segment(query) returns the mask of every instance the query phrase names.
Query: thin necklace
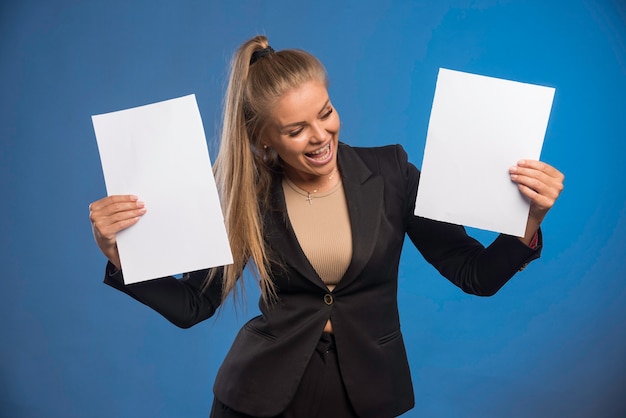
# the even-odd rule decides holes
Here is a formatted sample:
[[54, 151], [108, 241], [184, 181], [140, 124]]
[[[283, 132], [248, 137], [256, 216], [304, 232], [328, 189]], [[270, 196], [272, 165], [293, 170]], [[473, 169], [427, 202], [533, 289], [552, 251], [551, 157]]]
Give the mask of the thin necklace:
[[[311, 205], [312, 205], [314, 196], [312, 195], [318, 192], [319, 188], [319, 187], [311, 191], [305, 190], [302, 188], [298, 186], [299, 188], [307, 193], [305, 200]], [[337, 168], [335, 168], [332, 173], [328, 176], [327, 180], [324, 184], [324, 185], [328, 183], [333, 180], [333, 179], [337, 173]], [[297, 186], [291, 179], [290, 182]]]

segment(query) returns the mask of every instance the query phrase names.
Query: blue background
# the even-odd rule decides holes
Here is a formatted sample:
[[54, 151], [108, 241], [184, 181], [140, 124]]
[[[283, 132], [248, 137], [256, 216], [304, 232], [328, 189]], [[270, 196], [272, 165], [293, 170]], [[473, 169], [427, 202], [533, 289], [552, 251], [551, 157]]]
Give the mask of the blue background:
[[[331, 80], [331, 96], [343, 120], [342, 140], [355, 145], [404, 144], [415, 164], [420, 166], [438, 67], [443, 67], [556, 87], [556, 96], [541, 158], [566, 173], [566, 189], [544, 223], [545, 245], [544, 256], [507, 284], [497, 296], [486, 299], [464, 295], [436, 273], [411, 246], [406, 248], [401, 269], [399, 297], [404, 331], [415, 384], [416, 406], [406, 417], [626, 417], [626, 196], [624, 161], [626, 146], [626, 7], [623, 0], [605, 1], [326, 1], [63, 1], [5, 0], [0, 7], [0, 261], [3, 275], [0, 286], [0, 417], [203, 417], [209, 412], [213, 378], [238, 328], [255, 310], [257, 291], [249, 285], [248, 300], [236, 312], [231, 303], [215, 318], [188, 330], [177, 329], [149, 309], [101, 283], [105, 261], [92, 240], [87, 205], [106, 194], [90, 115], [196, 93], [213, 156], [228, 57], [241, 42], [258, 33], [266, 33], [275, 49], [297, 47], [313, 52], [326, 64]], [[493, 234], [474, 231], [486, 243]]]

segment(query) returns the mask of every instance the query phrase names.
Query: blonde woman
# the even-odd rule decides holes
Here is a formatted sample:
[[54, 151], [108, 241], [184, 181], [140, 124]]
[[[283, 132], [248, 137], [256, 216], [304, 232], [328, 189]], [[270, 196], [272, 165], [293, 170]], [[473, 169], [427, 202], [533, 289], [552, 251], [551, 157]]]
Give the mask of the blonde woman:
[[211, 417], [362, 417], [381, 418], [398, 416], [414, 406], [414, 394], [399, 321], [396, 295], [399, 259], [406, 234], [423, 256], [444, 276], [467, 293], [493, 295], [520, 269], [539, 256], [542, 243], [539, 225], [563, 188], [563, 175], [548, 164], [527, 160], [511, 168], [511, 179], [532, 204], [524, 238], [501, 235], [486, 248], [466, 234], [464, 228], [413, 216], [419, 173], [400, 146], [357, 148], [339, 142], [340, 120], [328, 94], [326, 70], [316, 58], [301, 50], [274, 51], [262, 35], [245, 42], [234, 54], [225, 104], [221, 144], [215, 170], [234, 260], [233, 266], [186, 273], [182, 279], [167, 277], [126, 286], [116, 247], [116, 233], [139, 222], [146, 209], [137, 196], [110, 196], [91, 204], [90, 214], [96, 242], [109, 261], [104, 282], [148, 305], [179, 327], [189, 327], [212, 316], [225, 298], [233, 291], [246, 265], [253, 269], [262, 290], [261, 315], [244, 324], [217, 375]]

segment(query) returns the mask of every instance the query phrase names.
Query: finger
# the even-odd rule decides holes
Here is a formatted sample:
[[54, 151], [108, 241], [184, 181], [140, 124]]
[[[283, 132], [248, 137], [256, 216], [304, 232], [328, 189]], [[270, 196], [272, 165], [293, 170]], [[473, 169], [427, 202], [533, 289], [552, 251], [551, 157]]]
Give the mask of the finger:
[[511, 168], [521, 174], [540, 173], [561, 182], [564, 180], [564, 175], [558, 170], [554, 167], [546, 163], [540, 161], [532, 160], [521, 160], [516, 164], [518, 165]]
[[118, 232], [135, 224], [148, 210], [144, 207], [137, 207], [133, 206], [131, 209], [119, 210], [111, 213], [106, 209], [121, 204], [117, 204], [110, 205], [99, 211], [91, 211], [90, 218], [94, 230], [94, 234], [100, 235], [108, 239], [113, 239]]
[[518, 186], [523, 192], [527, 189], [532, 190], [537, 196], [533, 194], [523, 193], [533, 201], [539, 201], [539, 196], [548, 199], [553, 203], [559, 195], [562, 189], [562, 184], [557, 182], [551, 181], [544, 178], [538, 178], [522, 175], [511, 175], [511, 180], [518, 184]]
[[134, 207], [126, 209], [112, 212], [103, 210], [99, 211], [94, 211], [90, 214], [90, 218], [92, 223], [104, 226], [106, 226], [129, 219], [137, 217], [140, 217], [146, 213], [147, 209], [144, 207]]
[[111, 195], [113, 196], [108, 196], [91, 203], [89, 206], [90, 211], [95, 210], [99, 210], [112, 204], [121, 203], [129, 203], [138, 201], [138, 197], [135, 195]]
[[542, 210], [547, 210], [551, 208], [554, 204], [556, 199], [553, 197], [548, 195], [542, 194], [534, 189], [522, 184], [519, 184], [518, 187], [520, 191], [524, 196], [530, 200], [532, 206]]
[[563, 174], [551, 166], [540, 161], [526, 160], [522, 160], [518, 166], [514, 166], [510, 168], [511, 179], [518, 183], [524, 184], [533, 189], [540, 192], [547, 190], [550, 195], [557, 196], [563, 189], [563, 182], [564, 178]]
[[135, 200], [110, 200], [110, 201], [95, 203], [90, 206], [90, 218], [93, 222], [99, 218], [110, 217], [116, 214], [131, 211], [136, 211], [145, 207], [145, 203], [143, 201]]
[[108, 241], [115, 241], [116, 236], [119, 232], [132, 226], [140, 220], [141, 216], [135, 216], [133, 217], [129, 217], [122, 219], [117, 220], [111, 223], [108, 223], [105, 221], [93, 223], [94, 234]]

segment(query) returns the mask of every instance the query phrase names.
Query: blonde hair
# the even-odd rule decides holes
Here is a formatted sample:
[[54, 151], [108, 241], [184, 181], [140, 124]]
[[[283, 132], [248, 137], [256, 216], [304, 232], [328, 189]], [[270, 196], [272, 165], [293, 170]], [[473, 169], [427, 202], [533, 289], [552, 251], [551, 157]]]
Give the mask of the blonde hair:
[[[270, 190], [273, 174], [282, 172], [282, 163], [278, 155], [270, 148], [264, 148], [262, 143], [271, 111], [277, 100], [287, 91], [312, 80], [319, 80], [328, 85], [326, 72], [319, 60], [307, 52], [293, 49], [267, 53], [268, 41], [265, 36], [257, 36], [242, 44], [232, 57], [229, 82], [225, 96], [220, 149], [214, 167], [217, 185], [219, 190], [234, 263], [223, 268], [222, 300], [226, 298], [236, 287], [237, 282], [249, 261], [254, 264], [252, 271], [258, 280], [264, 302], [269, 303], [276, 300], [277, 292], [269, 271], [272, 257], [264, 241], [262, 217], [262, 211], [270, 209]], [[251, 64], [252, 54], [263, 49], [266, 54]], [[219, 273], [214, 269], [206, 281], [206, 287]]]

